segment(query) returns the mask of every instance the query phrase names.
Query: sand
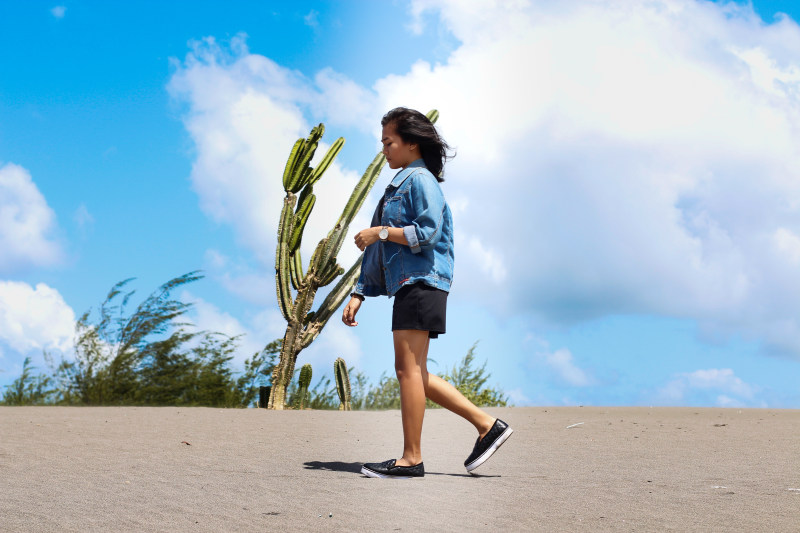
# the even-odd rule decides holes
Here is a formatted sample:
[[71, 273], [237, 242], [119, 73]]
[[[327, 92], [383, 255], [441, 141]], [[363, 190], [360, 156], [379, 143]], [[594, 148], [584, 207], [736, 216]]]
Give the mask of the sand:
[[486, 409], [510, 424], [516, 432], [490, 460], [469, 476], [462, 465], [477, 436], [473, 427], [445, 410], [427, 410], [423, 435], [426, 478], [406, 481], [366, 478], [360, 474], [360, 463], [394, 458], [403, 450], [399, 411], [370, 412], [231, 410], [200, 408], [127, 408], [1, 407], [0, 412], [0, 530], [5, 531], [713, 531], [800, 531], [800, 410], [664, 408], [540, 407]]

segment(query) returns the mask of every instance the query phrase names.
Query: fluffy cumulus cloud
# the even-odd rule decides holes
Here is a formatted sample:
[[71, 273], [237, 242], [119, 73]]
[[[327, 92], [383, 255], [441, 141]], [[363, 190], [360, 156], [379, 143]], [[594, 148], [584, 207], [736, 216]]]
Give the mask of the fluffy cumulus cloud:
[[722, 407], [734, 407], [751, 406], [762, 407], [766, 405], [756, 397], [757, 389], [741, 380], [731, 369], [703, 369], [688, 373], [684, 373], [677, 376], [658, 391], [655, 402], [671, 405], [716, 405]]
[[58, 291], [42, 283], [32, 286], [24, 282], [8, 281], [0, 281], [0, 351], [3, 355], [0, 368], [10, 374], [15, 374], [21, 368], [24, 357], [29, 356], [41, 367], [42, 350], [53, 351], [58, 355], [71, 352], [75, 321], [75, 315], [71, 307], [67, 305]]
[[[278, 180], [289, 145], [308, 130], [307, 116], [371, 130], [384, 110], [398, 105], [441, 110], [440, 130], [459, 153], [449, 166], [445, 189], [454, 206], [460, 248], [456, 283], [503, 312], [529, 314], [550, 322], [565, 324], [620, 313], [643, 313], [696, 319], [710, 337], [734, 332], [761, 341], [769, 351], [800, 357], [800, 157], [800, 27], [787, 17], [767, 25], [747, 5], [682, 0], [519, 2], [416, 0], [410, 10], [419, 17], [412, 27], [425, 32], [423, 14], [434, 13], [460, 44], [442, 64], [415, 63], [408, 72], [393, 74], [365, 88], [328, 69], [312, 80], [249, 51], [240, 40], [224, 51], [211, 40], [197, 46], [177, 68], [170, 87], [175, 97], [189, 104], [185, 122], [198, 148], [192, 178], [204, 207], [211, 216], [235, 226], [242, 240], [269, 260], [280, 194]], [[354, 173], [335, 165], [325, 193], [339, 206], [355, 178]], [[338, 213], [322, 212], [311, 229], [321, 233]], [[327, 103], [353, 100], [352, 114]]]
[[[318, 93], [309, 80], [263, 56], [249, 53], [242, 36], [234, 38], [229, 48], [223, 48], [210, 38], [196, 43], [183, 62], [178, 64], [169, 85], [170, 95], [187, 106], [184, 121], [196, 147], [196, 158], [192, 169], [191, 180], [205, 212], [215, 220], [233, 226], [240, 241], [267, 265], [274, 261], [277, 222], [284, 197], [281, 181], [289, 149], [299, 137], [307, 136], [312, 124], [303, 117], [313, 101], [318, 106]], [[309, 257], [315, 245], [333, 226], [360, 176], [334, 162], [323, 179], [315, 187], [315, 194], [326, 201], [317, 203], [307, 224], [301, 249], [303, 256]], [[355, 247], [346, 247], [340, 257], [342, 264], [350, 265], [359, 256]], [[322, 158], [329, 145], [321, 142], [312, 164]], [[337, 86], [332, 74], [320, 74], [326, 86]], [[359, 219], [359, 224], [369, 224], [365, 219]]]
[[375, 87], [386, 107], [397, 101], [422, 108], [438, 105], [442, 115], [442, 130], [460, 152], [450, 167], [451, 187], [464, 190], [475, 216], [459, 217], [459, 230], [476, 235], [491, 255], [475, 247], [476, 274], [501, 263], [507, 275], [481, 277], [488, 292], [497, 290], [492, 281], [508, 286], [503, 305], [514, 311], [528, 311], [561, 323], [616, 313], [649, 313], [696, 318], [709, 333], [745, 331], [774, 349], [800, 356], [800, 278], [796, 275], [800, 223], [800, 51], [800, 28], [788, 18], [767, 26], [748, 6], [679, 0], [647, 2], [522, 2], [500, 6], [494, 2], [415, 1], [415, 11], [435, 10], [462, 44], [443, 65], [416, 64], [409, 73], [380, 80]]
[[544, 362], [555, 372], [558, 377], [568, 385], [580, 387], [590, 385], [592, 382], [591, 378], [580, 368], [575, 363], [572, 353], [567, 349], [563, 348], [551, 353], [543, 354]]
[[529, 362], [531, 367], [544, 367], [556, 383], [572, 387], [586, 387], [597, 384], [595, 378], [587, 371], [581, 368], [570, 350], [564, 347], [552, 351], [548, 341], [530, 334], [526, 341], [532, 348], [534, 353]]
[[47, 266], [56, 263], [61, 259], [62, 251], [60, 246], [53, 236], [56, 226], [56, 216], [33, 181], [29, 172], [21, 166], [11, 163], [0, 166], [0, 251], [0, 273], [11, 273], [28, 266]]

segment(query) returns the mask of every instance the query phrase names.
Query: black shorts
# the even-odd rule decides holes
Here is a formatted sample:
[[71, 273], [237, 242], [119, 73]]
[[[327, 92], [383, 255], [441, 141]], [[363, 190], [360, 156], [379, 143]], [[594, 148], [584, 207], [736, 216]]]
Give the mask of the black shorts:
[[420, 330], [429, 332], [429, 338], [437, 338], [439, 334], [444, 334], [446, 330], [446, 304], [448, 292], [432, 287], [421, 282], [403, 286], [394, 296], [392, 320], [392, 330]]

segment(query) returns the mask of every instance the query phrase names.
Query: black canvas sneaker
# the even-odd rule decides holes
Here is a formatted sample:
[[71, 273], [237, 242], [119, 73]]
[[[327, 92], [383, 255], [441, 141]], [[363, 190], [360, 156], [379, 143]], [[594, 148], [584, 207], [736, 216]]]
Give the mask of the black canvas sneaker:
[[418, 477], [424, 477], [424, 467], [423, 462], [413, 466], [395, 466], [396, 460], [392, 459], [379, 463], [367, 463], [362, 466], [361, 473], [369, 477], [382, 478], [407, 479]]
[[467, 459], [464, 464], [468, 472], [471, 472], [482, 464], [491, 457], [494, 452], [509, 438], [513, 431], [507, 424], [499, 419], [497, 419], [492, 427], [486, 435], [482, 438], [479, 437], [475, 444], [474, 449]]

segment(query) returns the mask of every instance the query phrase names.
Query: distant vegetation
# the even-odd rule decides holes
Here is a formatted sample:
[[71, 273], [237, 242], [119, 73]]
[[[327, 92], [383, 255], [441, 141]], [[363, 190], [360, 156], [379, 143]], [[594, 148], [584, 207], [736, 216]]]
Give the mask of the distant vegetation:
[[[160, 287], [129, 313], [128, 304], [136, 291], [125, 291], [132, 278], [114, 285], [94, 315], [89, 309], [76, 323], [74, 358], [56, 363], [50, 354], [44, 353], [50, 373], [38, 373], [27, 358], [24, 363], [22, 373], [3, 393], [0, 405], [123, 405], [241, 407], [255, 406], [259, 386], [269, 385], [282, 342], [277, 339], [245, 361], [244, 371], [237, 375], [229, 366], [240, 339], [215, 332], [197, 331], [184, 317], [193, 305], [170, 298], [176, 288], [203, 278], [196, 271], [170, 280]], [[442, 377], [455, 385], [468, 399], [481, 406], [506, 406], [507, 398], [501, 391], [483, 386], [490, 376], [484, 367], [473, 369], [475, 344], [460, 363]], [[383, 375], [377, 385], [370, 386], [365, 375], [350, 368], [353, 409], [400, 409], [399, 385], [396, 378]], [[339, 399], [330, 378], [323, 376], [308, 392], [299, 389], [296, 375], [287, 391], [287, 406], [299, 405], [300, 394], [305, 394], [304, 405], [313, 409], [338, 409]]]

